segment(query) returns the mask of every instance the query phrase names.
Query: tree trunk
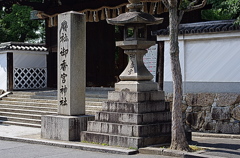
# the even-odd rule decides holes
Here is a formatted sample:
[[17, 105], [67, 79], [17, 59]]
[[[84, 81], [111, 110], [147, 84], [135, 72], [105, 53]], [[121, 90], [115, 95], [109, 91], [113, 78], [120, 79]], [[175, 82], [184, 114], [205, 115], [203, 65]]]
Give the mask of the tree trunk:
[[171, 66], [173, 82], [173, 95], [172, 116], [172, 137], [171, 144], [170, 148], [176, 150], [184, 150], [189, 151], [189, 148], [184, 129], [182, 117], [181, 102], [182, 104], [182, 77], [180, 64], [179, 57], [179, 53], [178, 34], [178, 30], [179, 26], [178, 19], [179, 21], [178, 12], [177, 1], [175, 1], [177, 5], [170, 5], [169, 12], [169, 17], [170, 25], [169, 23], [170, 31], [170, 46]]

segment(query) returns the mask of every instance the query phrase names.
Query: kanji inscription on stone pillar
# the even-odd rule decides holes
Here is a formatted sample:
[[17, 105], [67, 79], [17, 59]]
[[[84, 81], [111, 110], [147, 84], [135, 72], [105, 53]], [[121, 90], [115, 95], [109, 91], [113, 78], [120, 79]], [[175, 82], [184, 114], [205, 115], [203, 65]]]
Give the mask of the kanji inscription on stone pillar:
[[58, 78], [58, 115], [68, 115], [70, 116], [75, 115], [81, 115], [85, 114], [85, 89], [86, 83], [85, 79], [86, 73], [86, 29], [85, 15], [75, 12], [71, 11], [66, 13], [60, 14], [58, 18]]

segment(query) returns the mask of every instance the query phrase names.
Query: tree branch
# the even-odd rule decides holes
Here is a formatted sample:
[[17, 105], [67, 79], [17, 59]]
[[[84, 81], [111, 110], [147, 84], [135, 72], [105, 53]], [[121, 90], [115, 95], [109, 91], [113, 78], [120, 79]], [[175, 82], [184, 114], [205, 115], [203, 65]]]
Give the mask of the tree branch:
[[169, 9], [170, 6], [169, 5], [168, 0], [162, 0], [162, 2], [167, 9]]
[[188, 7], [195, 6], [193, 5], [197, 4], [199, 0], [194, 0], [194, 1], [190, 3]]
[[199, 0], [193, 0], [195, 1], [191, 2], [187, 8], [188, 9], [186, 9], [182, 11], [187, 12], [195, 10], [202, 8], [206, 5], [207, 1], [208, 0], [202, 0], [202, 3], [197, 5], [194, 4], [198, 3]]
[[179, 13], [178, 19], [178, 23], [179, 25], [181, 21], [185, 12], [184, 10], [180, 10]]

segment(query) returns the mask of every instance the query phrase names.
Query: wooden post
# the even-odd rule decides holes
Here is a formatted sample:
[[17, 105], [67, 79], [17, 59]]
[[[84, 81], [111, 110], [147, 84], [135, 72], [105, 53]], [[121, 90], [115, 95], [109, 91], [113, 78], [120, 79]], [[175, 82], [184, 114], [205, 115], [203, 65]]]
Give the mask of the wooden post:
[[157, 81], [159, 85], [159, 90], [163, 90], [164, 86], [163, 88], [164, 80], [164, 43], [165, 42], [161, 41], [159, 42], [158, 43], [158, 54], [157, 69]]
[[13, 89], [13, 53], [9, 53], [11, 52], [7, 53], [7, 91], [12, 91]]

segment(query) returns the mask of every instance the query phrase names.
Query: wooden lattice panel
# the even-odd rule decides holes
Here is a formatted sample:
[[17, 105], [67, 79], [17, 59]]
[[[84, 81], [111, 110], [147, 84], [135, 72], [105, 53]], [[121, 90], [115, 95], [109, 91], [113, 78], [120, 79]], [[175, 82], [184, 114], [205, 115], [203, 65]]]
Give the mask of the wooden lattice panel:
[[46, 88], [47, 84], [47, 69], [45, 68], [15, 68], [14, 71], [14, 89], [35, 89]]

